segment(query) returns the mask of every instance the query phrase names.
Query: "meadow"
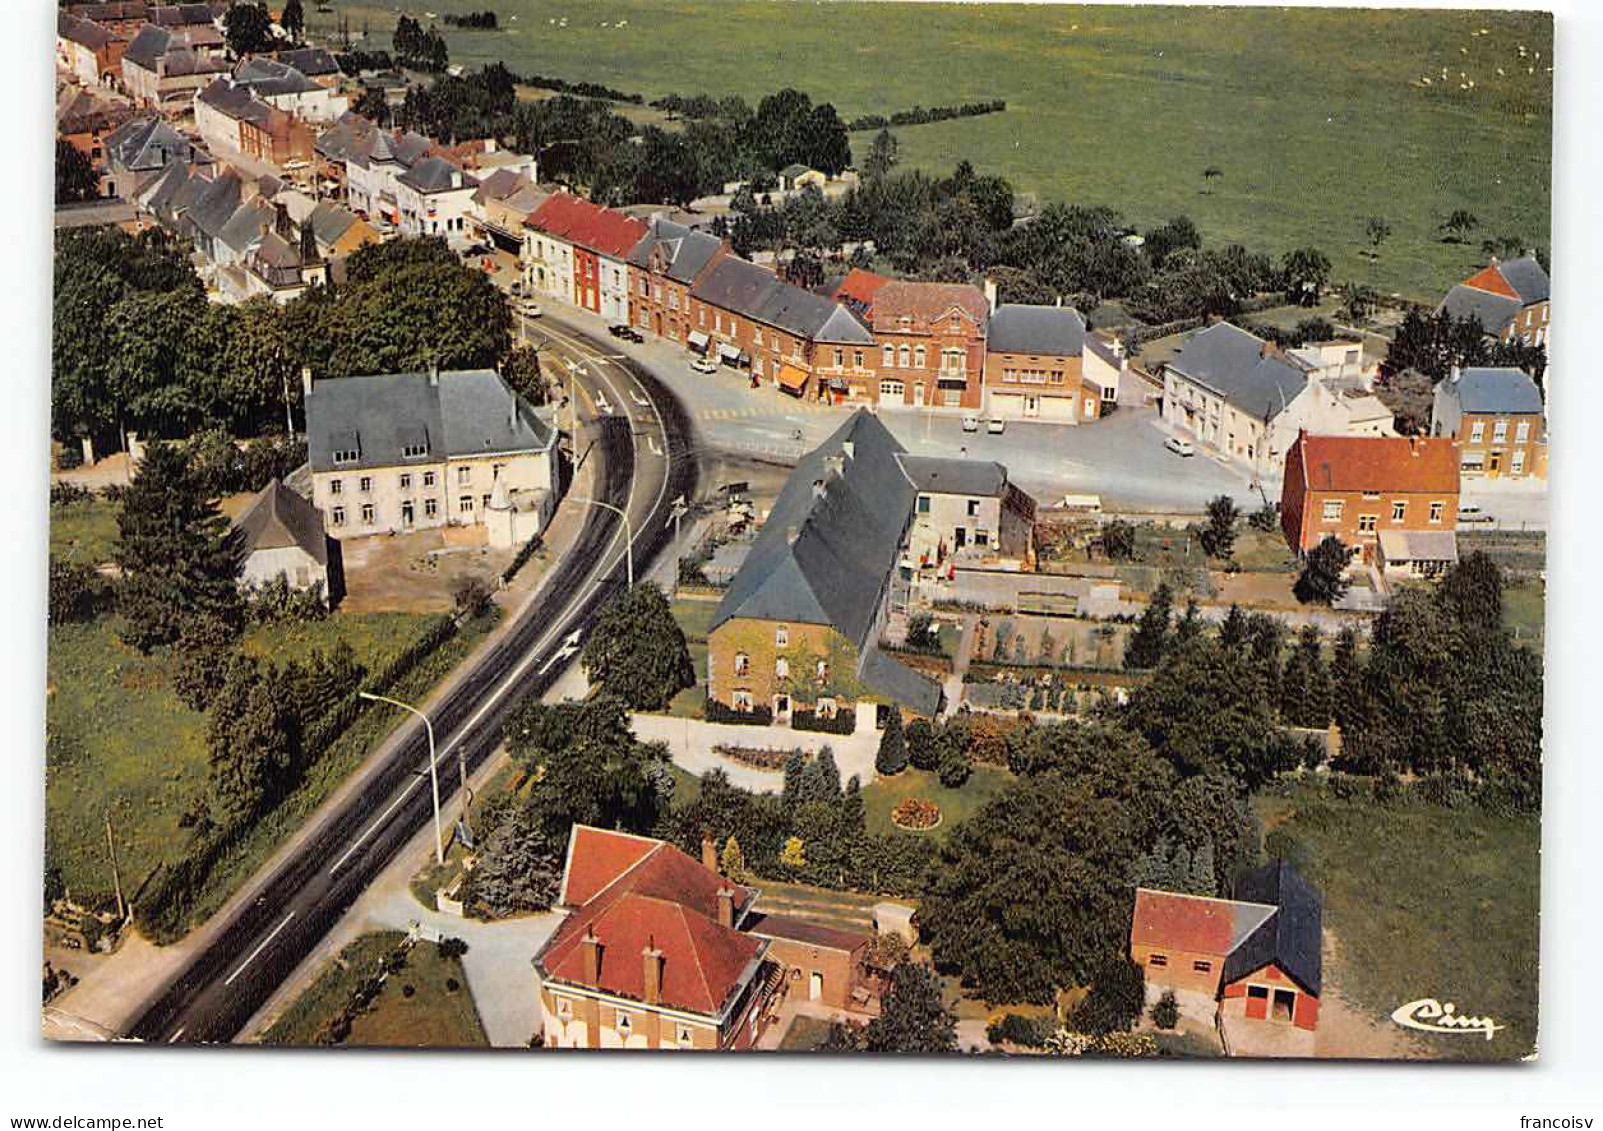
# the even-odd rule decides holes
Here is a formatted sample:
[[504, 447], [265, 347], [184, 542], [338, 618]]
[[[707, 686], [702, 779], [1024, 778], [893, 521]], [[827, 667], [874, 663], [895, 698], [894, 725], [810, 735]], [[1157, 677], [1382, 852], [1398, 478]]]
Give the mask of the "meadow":
[[[652, 0], [430, 0], [437, 15], [494, 7], [503, 25], [497, 32], [442, 28], [454, 62], [470, 66], [501, 59], [515, 71], [603, 84], [652, 99], [668, 93], [740, 94], [750, 101], [788, 85], [835, 104], [843, 116], [1000, 98], [1009, 104], [1005, 113], [898, 129], [903, 164], [945, 172], [963, 158], [1041, 199], [1112, 205], [1138, 228], [1188, 213], [1211, 243], [1238, 242], [1273, 253], [1312, 244], [1332, 258], [1335, 281], [1360, 280], [1386, 292], [1431, 301], [1478, 265], [1481, 238], [1506, 236], [1544, 247], [1550, 242], [1551, 21], [1540, 13], [961, 5], [681, 0], [668, 6]], [[396, 12], [382, 5], [351, 2], [335, 8], [372, 47], [388, 48]], [[1466, 243], [1442, 243], [1438, 225], [1459, 208], [1480, 220]], [[1366, 220], [1385, 218], [1393, 233], [1373, 257], [1365, 234]], [[313, 16], [314, 34], [331, 32], [337, 15]], [[872, 134], [853, 135], [860, 153]]]

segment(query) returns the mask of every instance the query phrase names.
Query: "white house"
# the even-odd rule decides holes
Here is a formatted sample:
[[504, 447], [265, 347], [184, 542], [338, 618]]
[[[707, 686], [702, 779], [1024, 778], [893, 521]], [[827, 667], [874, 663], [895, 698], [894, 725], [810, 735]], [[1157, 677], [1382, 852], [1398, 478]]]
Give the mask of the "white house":
[[311, 123], [326, 124], [336, 122], [349, 108], [349, 97], [336, 89], [313, 81], [290, 64], [263, 57], [252, 57], [240, 63], [232, 75], [238, 85], [247, 87], [261, 100]]
[[438, 155], [422, 159], [395, 178], [395, 196], [398, 213], [398, 227], [404, 236], [444, 236], [453, 248], [465, 248], [472, 242], [473, 228], [469, 222], [474, 209], [473, 195], [479, 184], [459, 167]]
[[311, 504], [274, 478], [257, 496], [233, 524], [239, 535], [243, 564], [239, 580], [242, 587], [257, 588], [283, 576], [291, 589], [306, 590], [320, 584], [325, 601], [335, 603], [344, 591], [338, 545], [326, 536], [322, 514]]
[[427, 155], [433, 144], [426, 137], [410, 132], [397, 136], [381, 130], [374, 130], [354, 144], [346, 159], [347, 198], [351, 209], [381, 227], [397, 228], [400, 224], [396, 185], [398, 177]]

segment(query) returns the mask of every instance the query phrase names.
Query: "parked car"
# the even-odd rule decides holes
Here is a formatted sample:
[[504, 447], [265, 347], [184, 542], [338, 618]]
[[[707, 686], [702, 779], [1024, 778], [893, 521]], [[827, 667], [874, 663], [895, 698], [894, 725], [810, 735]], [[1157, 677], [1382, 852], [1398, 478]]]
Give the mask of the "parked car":
[[639, 343], [644, 341], [643, 337], [631, 327], [626, 324], [615, 324], [608, 327], [608, 333], [617, 339]]
[[987, 432], [990, 434], [1001, 434], [1005, 431], [1006, 421], [1001, 418], [990, 418], [987, 422]]
[[1484, 512], [1480, 507], [1472, 505], [1464, 505], [1458, 509], [1456, 519], [1459, 524], [1474, 524], [1491, 523], [1495, 521], [1494, 517]]
[[1170, 436], [1165, 440], [1164, 445], [1166, 449], [1182, 457], [1190, 457], [1195, 455], [1195, 449], [1192, 443], [1175, 436]]
[[717, 363], [709, 358], [705, 357], [697, 357], [691, 361], [690, 366], [694, 371], [704, 374], [712, 374], [717, 372], [719, 367]]
[[527, 299], [519, 307], [520, 313], [527, 318], [540, 318], [543, 313], [542, 308], [532, 299]]
[[977, 432], [979, 429], [979, 419], [977, 415], [973, 414], [964, 414], [962, 418], [962, 430], [965, 432]]

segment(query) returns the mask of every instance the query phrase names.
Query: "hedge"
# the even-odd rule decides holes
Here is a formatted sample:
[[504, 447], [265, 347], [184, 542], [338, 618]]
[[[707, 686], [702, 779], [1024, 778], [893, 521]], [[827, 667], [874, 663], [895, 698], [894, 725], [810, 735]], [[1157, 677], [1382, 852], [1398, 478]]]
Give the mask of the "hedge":
[[854, 709], [845, 708], [839, 710], [833, 718], [818, 715], [815, 711], [797, 710], [792, 713], [791, 722], [793, 729], [826, 733], [838, 735], [846, 735], [854, 733], [856, 728], [856, 713]]
[[751, 711], [739, 711], [711, 698], [707, 698], [704, 705], [704, 716], [708, 722], [753, 725], [771, 725], [773, 721], [773, 713], [770, 707], [756, 705]]

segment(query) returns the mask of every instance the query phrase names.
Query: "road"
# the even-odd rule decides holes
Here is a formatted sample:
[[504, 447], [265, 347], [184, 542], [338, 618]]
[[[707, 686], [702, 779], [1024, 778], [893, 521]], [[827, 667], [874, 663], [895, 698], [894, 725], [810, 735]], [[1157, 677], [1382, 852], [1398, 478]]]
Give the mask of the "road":
[[[241, 894], [199, 931], [196, 953], [181, 971], [149, 997], [123, 1035], [150, 1042], [226, 1042], [233, 1037], [410, 838], [431, 821], [427, 740], [422, 723], [411, 719], [368, 759], [355, 785], [323, 809]], [[565, 636], [592, 623], [604, 599], [624, 583], [624, 525], [614, 513], [592, 507], [578, 539], [493, 645], [460, 669], [431, 715], [438, 741], [443, 808], [457, 788], [454, 764], [461, 754], [471, 771], [500, 745], [504, 721], [518, 704], [552, 684], [564, 665], [555, 658]], [[650, 375], [575, 332], [535, 329], [549, 347], [577, 361], [582, 420], [575, 458], [599, 461], [593, 497], [628, 511], [637, 567], [650, 560], [668, 541], [670, 508], [676, 496], [693, 494], [696, 473], [687, 420], [673, 397]]]

